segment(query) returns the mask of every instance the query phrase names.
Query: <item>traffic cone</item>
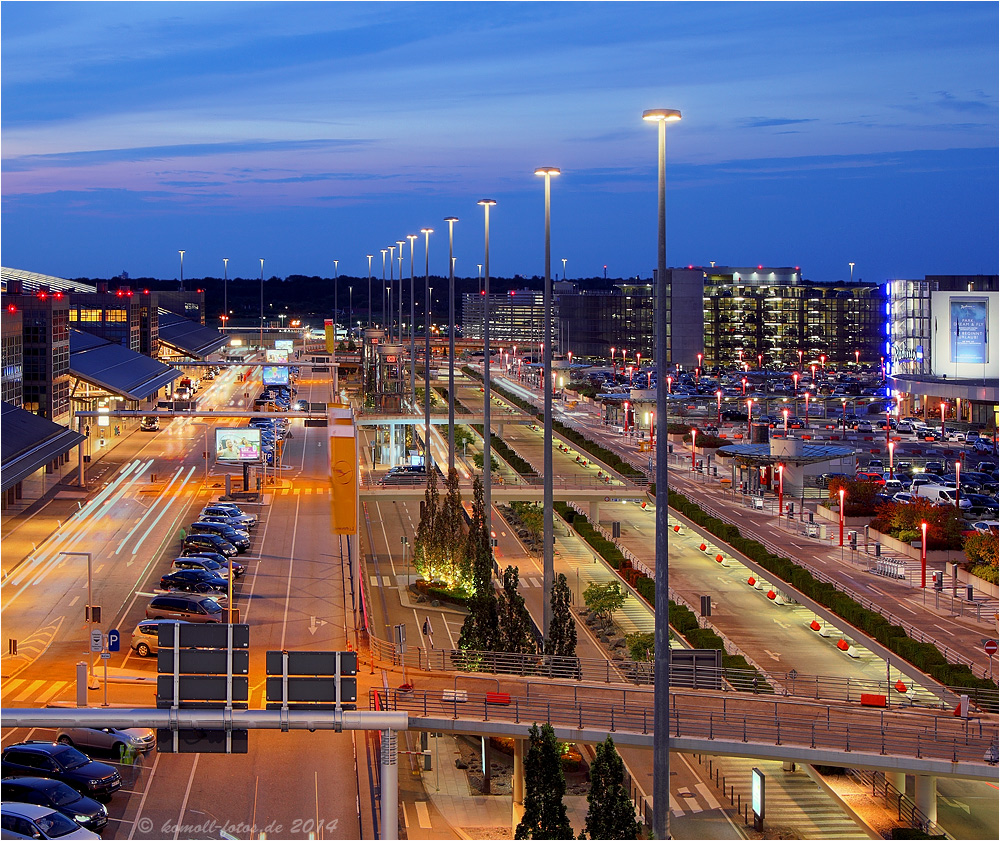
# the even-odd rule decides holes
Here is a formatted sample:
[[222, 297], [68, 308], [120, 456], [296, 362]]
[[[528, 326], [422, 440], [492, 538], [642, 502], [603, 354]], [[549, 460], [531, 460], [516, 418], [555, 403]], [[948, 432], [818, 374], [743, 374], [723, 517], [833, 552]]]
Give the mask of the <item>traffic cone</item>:
[[748, 579], [747, 581], [750, 586], [754, 586], [756, 583], [756, 579], [751, 575]]
[[771, 600], [775, 600], [776, 598], [776, 594], [774, 590], [772, 589], [773, 590], [769, 590], [767, 594], [767, 598]]
[[810, 628], [815, 631], [820, 631], [821, 627], [820, 623], [814, 618], [810, 624]]
[[851, 647], [843, 638], [837, 642], [837, 648], [842, 651], [846, 651]]

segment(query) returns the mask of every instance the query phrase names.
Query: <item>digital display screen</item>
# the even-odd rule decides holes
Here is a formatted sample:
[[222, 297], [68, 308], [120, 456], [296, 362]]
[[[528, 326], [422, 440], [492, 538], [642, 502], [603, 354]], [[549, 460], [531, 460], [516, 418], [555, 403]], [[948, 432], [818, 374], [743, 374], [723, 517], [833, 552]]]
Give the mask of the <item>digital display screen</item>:
[[271, 363], [286, 362], [288, 361], [288, 351], [285, 349], [274, 348], [276, 349], [266, 349], [265, 354], [266, 361]]
[[756, 768], [752, 768], [752, 775], [751, 807], [754, 814], [760, 818], [764, 818], [764, 799], [765, 781], [763, 772]]
[[275, 349], [289, 351], [293, 350], [293, 340], [289, 339], [279, 339], [275, 341]]
[[951, 363], [964, 363], [985, 364], [987, 360], [987, 301], [983, 299], [963, 299], [950, 300]]
[[261, 461], [261, 437], [259, 429], [248, 427], [241, 428], [216, 428], [216, 461]]
[[271, 366], [265, 365], [262, 370], [263, 372], [263, 381], [264, 385], [289, 385], [289, 372], [287, 367]]

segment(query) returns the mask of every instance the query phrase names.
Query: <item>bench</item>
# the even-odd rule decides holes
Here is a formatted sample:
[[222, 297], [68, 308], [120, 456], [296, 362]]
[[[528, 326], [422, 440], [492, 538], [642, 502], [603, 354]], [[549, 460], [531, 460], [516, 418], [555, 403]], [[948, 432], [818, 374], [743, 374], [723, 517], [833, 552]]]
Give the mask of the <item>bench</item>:
[[868, 693], [862, 693], [860, 697], [860, 702], [862, 706], [882, 707], [882, 708], [886, 707], [886, 696], [884, 695]]
[[509, 693], [501, 692], [487, 692], [485, 698], [487, 704], [500, 705], [509, 705], [511, 700]]

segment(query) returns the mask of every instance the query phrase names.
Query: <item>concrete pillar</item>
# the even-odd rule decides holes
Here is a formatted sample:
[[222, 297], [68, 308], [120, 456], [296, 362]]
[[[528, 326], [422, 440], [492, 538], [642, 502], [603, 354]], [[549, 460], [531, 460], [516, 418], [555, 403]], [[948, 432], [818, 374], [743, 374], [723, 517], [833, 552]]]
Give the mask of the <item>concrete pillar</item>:
[[491, 795], [491, 749], [490, 736], [481, 737], [482, 762], [483, 780], [481, 793], [487, 795]]
[[381, 791], [380, 795], [381, 809], [381, 838], [390, 841], [398, 840], [398, 767], [397, 734], [395, 730], [383, 730], [381, 734]]
[[906, 773], [904, 772], [894, 771], [896, 772], [886, 772], [885, 775], [886, 781], [899, 792], [905, 794], [906, 788]]
[[589, 518], [591, 522], [596, 525], [600, 522], [600, 501], [594, 499], [590, 504], [590, 511]]
[[513, 804], [518, 805], [523, 804], [524, 796], [524, 753], [525, 739], [514, 738], [514, 757], [512, 787], [512, 792]]
[[937, 818], [937, 806], [936, 777], [928, 775], [915, 775], [915, 807], [928, 819], [936, 824]]

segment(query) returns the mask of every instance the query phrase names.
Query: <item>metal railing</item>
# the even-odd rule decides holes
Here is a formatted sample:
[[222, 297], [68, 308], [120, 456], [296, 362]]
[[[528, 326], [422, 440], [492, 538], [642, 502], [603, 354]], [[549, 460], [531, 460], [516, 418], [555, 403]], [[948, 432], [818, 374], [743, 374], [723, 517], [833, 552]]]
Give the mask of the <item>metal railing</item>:
[[[935, 760], [981, 766], [989, 764], [983, 759], [998, 737], [995, 722], [984, 726], [981, 720], [951, 719], [932, 714], [875, 712], [846, 706], [838, 707], [759, 697], [678, 691], [671, 694], [670, 737], [793, 746], [848, 754], [852, 752]], [[632, 693], [629, 700], [595, 690], [574, 698], [518, 695], [507, 692], [478, 693], [441, 687], [427, 690], [371, 689], [368, 696], [373, 710], [377, 699], [384, 710], [404, 712], [415, 718], [460, 720], [522, 725], [545, 723], [561, 728], [612, 733], [620, 731], [651, 736], [654, 722], [653, 693]]]

